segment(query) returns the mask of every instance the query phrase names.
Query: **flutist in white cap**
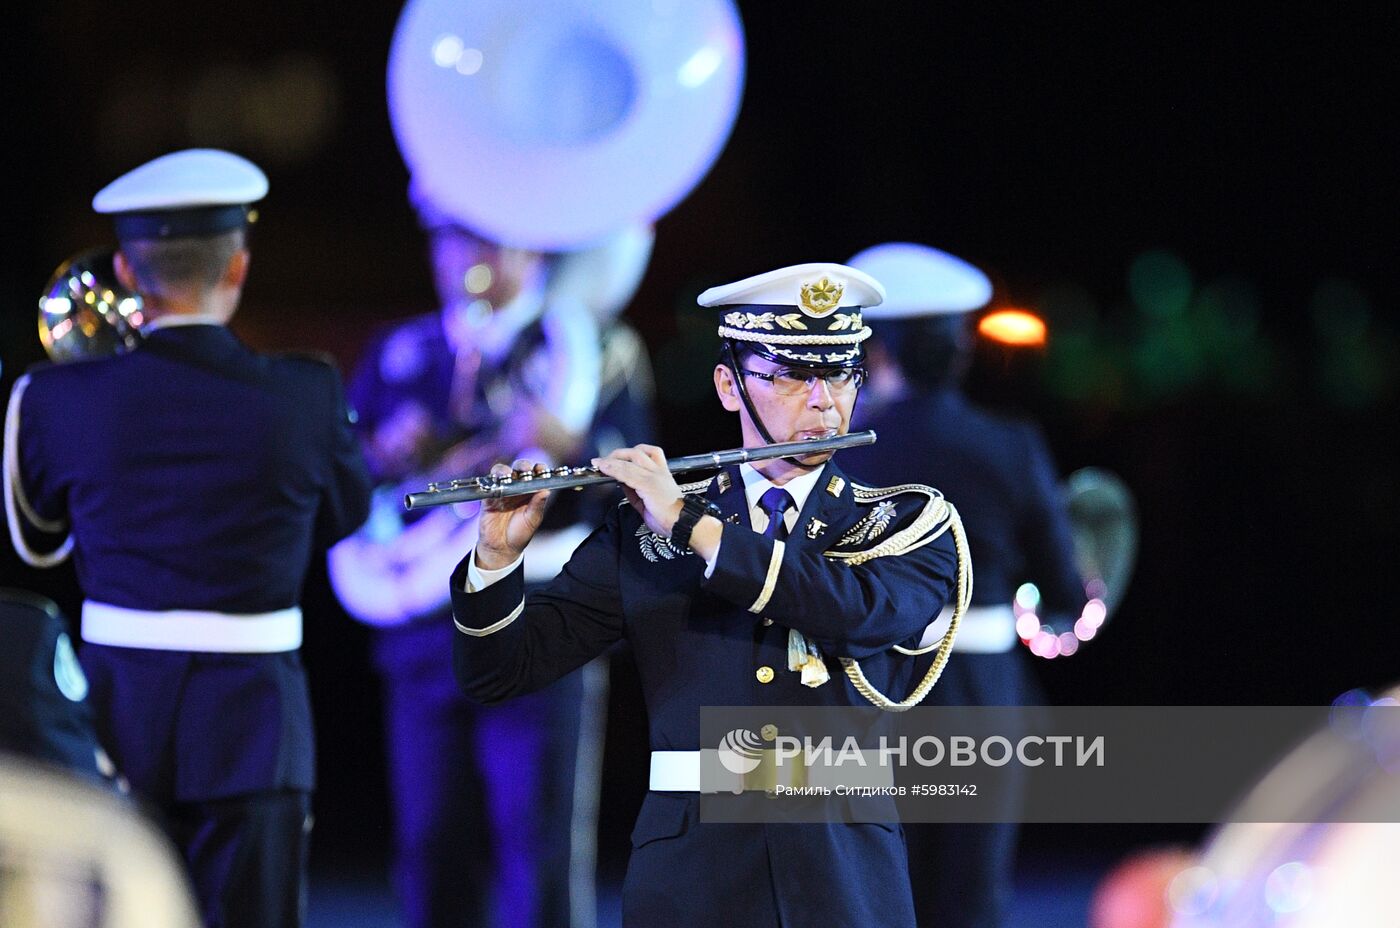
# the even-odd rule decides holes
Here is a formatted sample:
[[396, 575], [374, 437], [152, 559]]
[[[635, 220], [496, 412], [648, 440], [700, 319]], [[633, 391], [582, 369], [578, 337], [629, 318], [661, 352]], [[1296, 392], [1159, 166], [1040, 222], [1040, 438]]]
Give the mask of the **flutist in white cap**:
[[[628, 505], [615, 506], [550, 585], [527, 597], [524, 586], [525, 547], [540, 524], [546, 492], [485, 503], [479, 541], [451, 577], [457, 633], [453, 651], [459, 683], [476, 700], [493, 704], [543, 687], [625, 639], [631, 644], [642, 679], [652, 749], [650, 787], [632, 835], [633, 850], [623, 891], [623, 923], [642, 926], [752, 926], [915, 925], [903, 841], [887, 809], [866, 817], [841, 801], [833, 819], [813, 824], [702, 821], [702, 792], [763, 805], [763, 790], [795, 784], [773, 765], [772, 731], [740, 733], [754, 766], [713, 764], [720, 743], [700, 742], [701, 706], [907, 707], [920, 701], [937, 675], [917, 677], [912, 649], [937, 610], [966, 590], [967, 568], [954, 547], [961, 530], [955, 512], [936, 490], [921, 485], [882, 489], [864, 485], [837, 466], [827, 443], [784, 456], [724, 467], [705, 479], [678, 485], [660, 448], [648, 445], [621, 449], [592, 463], [623, 486]], [[837, 264], [806, 264], [781, 269], [704, 292], [699, 301], [717, 312], [723, 350], [713, 376], [719, 402], [736, 416], [745, 447], [836, 440], [845, 435], [863, 378], [864, 311], [883, 297], [879, 283], [860, 271]]]

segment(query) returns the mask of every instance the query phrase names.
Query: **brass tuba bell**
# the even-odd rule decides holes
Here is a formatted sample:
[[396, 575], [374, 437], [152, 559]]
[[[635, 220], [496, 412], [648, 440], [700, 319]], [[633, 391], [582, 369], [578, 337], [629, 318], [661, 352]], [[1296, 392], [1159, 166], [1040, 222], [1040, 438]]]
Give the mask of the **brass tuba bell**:
[[51, 360], [61, 363], [86, 358], [111, 356], [131, 349], [140, 342], [140, 328], [144, 321], [142, 300], [138, 295], [123, 288], [117, 279], [113, 263], [115, 250], [109, 246], [83, 251], [61, 264], [51, 277], [39, 301], [38, 328], [40, 340]]

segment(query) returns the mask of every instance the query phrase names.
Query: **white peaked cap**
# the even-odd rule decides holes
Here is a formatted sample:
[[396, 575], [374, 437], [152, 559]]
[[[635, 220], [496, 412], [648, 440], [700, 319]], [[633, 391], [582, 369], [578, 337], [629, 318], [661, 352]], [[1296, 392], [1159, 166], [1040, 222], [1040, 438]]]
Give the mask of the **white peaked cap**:
[[896, 319], [969, 312], [985, 306], [992, 297], [992, 285], [987, 276], [976, 267], [952, 255], [934, 248], [912, 243], [894, 242], [868, 248], [850, 259], [850, 264], [881, 281], [886, 288], [886, 299], [880, 307], [867, 313], [870, 319]]
[[259, 201], [267, 194], [269, 187], [266, 175], [253, 163], [229, 152], [213, 149], [190, 149], [164, 155], [123, 174], [96, 194], [92, 204], [95, 211], [103, 214], [195, 208], [209, 206], [244, 205]]
[[808, 263], [778, 269], [704, 291], [696, 301], [702, 306], [723, 309], [718, 333], [722, 338], [749, 343], [757, 353], [775, 362], [819, 366], [852, 366], [861, 362], [863, 354], [860, 344], [873, 333], [862, 321], [863, 308], [878, 305], [886, 295], [880, 282], [859, 269], [835, 263]]
[[842, 287], [842, 293], [836, 307], [868, 307], [878, 305], [885, 299], [885, 288], [871, 274], [853, 267], [834, 263], [809, 263], [786, 267], [749, 277], [739, 281], [707, 289], [697, 299], [699, 306], [710, 307], [738, 304], [802, 306], [802, 287], [824, 277]]

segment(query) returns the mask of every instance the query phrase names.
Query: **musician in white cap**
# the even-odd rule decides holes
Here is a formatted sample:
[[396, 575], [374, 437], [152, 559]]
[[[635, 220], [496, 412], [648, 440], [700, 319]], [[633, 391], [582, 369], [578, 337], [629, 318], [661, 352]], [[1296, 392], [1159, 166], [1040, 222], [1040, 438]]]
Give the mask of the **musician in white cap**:
[[[828, 448], [724, 468], [707, 479], [679, 485], [656, 446], [638, 445], [593, 460], [597, 469], [623, 484], [625, 496], [546, 588], [525, 594], [526, 546], [540, 524], [548, 492], [486, 502], [478, 542], [451, 577], [456, 628], [454, 657], [459, 683], [473, 698], [492, 704], [539, 689], [623, 640], [630, 642], [641, 675], [652, 749], [651, 785], [632, 835], [633, 851], [623, 891], [624, 925], [749, 926], [914, 925], [903, 842], [897, 825], [886, 822], [803, 824], [722, 824], [698, 820], [701, 780], [700, 707], [758, 705], [903, 707], [917, 702], [934, 678], [915, 682], [911, 651], [938, 609], [952, 597], [962, 563], [955, 549], [957, 514], [935, 489], [916, 485], [883, 490], [861, 484], [836, 465]], [[862, 343], [870, 333], [861, 314], [883, 298], [879, 283], [860, 271], [837, 264], [804, 264], [705, 291], [699, 302], [718, 311], [723, 349], [712, 378], [721, 405], [736, 415], [745, 446], [834, 438], [845, 433], [864, 376]]]
[[[866, 314], [880, 321], [877, 356], [885, 360], [879, 379], [886, 388], [875, 414], [860, 418], [861, 427], [900, 434], [900, 454], [893, 455], [852, 448], [847, 461], [883, 482], [931, 481], [958, 501], [977, 574], [971, 608], [962, 621], [947, 668], [930, 699], [930, 705], [1020, 705], [1039, 701], [1018, 642], [1011, 602], [1019, 585], [1030, 580], [1038, 586], [1046, 612], [1076, 616], [1086, 600], [1075, 566], [1067, 511], [1055, 466], [1039, 428], [982, 409], [970, 402], [959, 387], [973, 357], [973, 313], [992, 298], [991, 282], [979, 269], [943, 251], [913, 243], [889, 243], [867, 249], [851, 259], [851, 264], [879, 277], [887, 288], [887, 301]], [[995, 928], [1005, 924], [1013, 886], [1015, 809], [1007, 808], [1007, 821], [997, 824], [906, 824], [911, 876], [920, 926]], [[946, 625], [946, 613], [933, 633]]]
[[301, 924], [314, 769], [312, 718], [300, 655], [302, 580], [313, 552], [343, 538], [366, 518], [369, 486], [335, 368], [320, 358], [256, 354], [226, 328], [239, 303], [250, 262], [246, 238], [253, 205], [267, 193], [267, 177], [251, 162], [222, 150], [188, 150], [166, 155], [123, 175], [96, 195], [93, 208], [113, 218], [120, 244], [114, 267], [123, 285], [143, 299], [142, 342], [124, 355], [34, 369], [16, 384], [8, 410], [6, 460], [15, 543], [28, 562], [47, 567], [72, 552], [83, 593], [81, 659], [100, 739], [137, 794], [156, 810], [185, 858], [206, 925], [224, 928]]

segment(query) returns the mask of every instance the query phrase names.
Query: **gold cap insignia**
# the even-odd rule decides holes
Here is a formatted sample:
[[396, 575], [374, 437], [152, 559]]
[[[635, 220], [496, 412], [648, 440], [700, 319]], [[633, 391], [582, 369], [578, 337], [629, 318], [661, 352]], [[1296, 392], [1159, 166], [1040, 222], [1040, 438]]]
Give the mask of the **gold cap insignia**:
[[812, 316], [821, 317], [836, 309], [844, 292], [844, 285], [830, 281], [827, 277], [823, 276], [818, 282], [802, 284], [800, 294], [801, 307]]

